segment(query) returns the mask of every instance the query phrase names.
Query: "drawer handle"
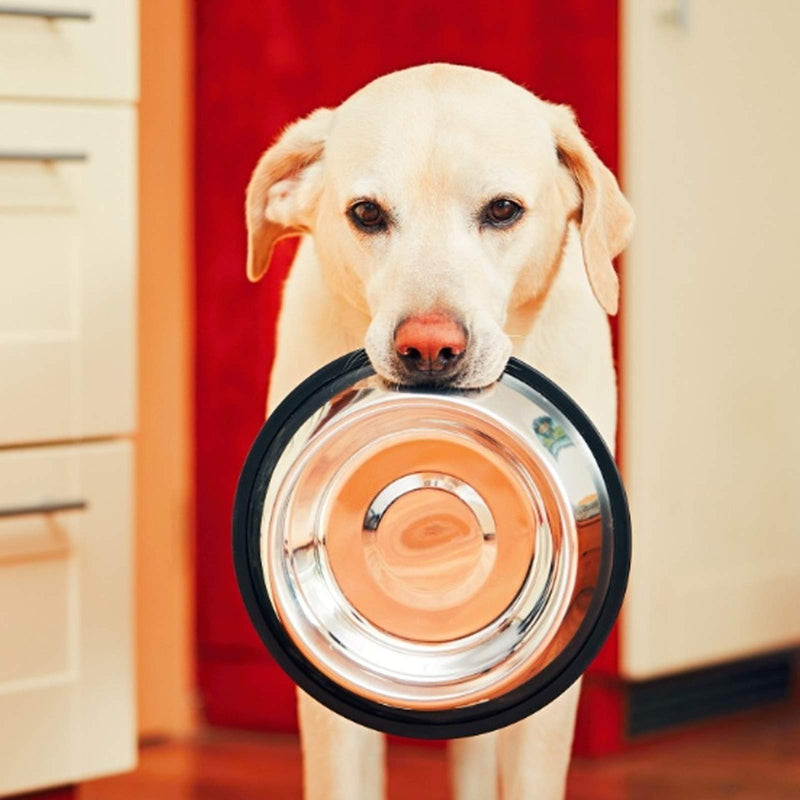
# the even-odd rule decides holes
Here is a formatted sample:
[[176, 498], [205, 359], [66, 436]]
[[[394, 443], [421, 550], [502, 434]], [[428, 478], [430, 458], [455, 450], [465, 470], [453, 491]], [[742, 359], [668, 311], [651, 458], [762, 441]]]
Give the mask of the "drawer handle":
[[60, 501], [30, 506], [24, 506], [0, 508], [0, 518], [53, 513], [58, 512], [78, 510], [85, 510], [88, 506], [88, 501], [82, 500], [74, 500]]
[[28, 7], [24, 7], [12, 5], [0, 5], [0, 15], [41, 18], [49, 20], [67, 20], [90, 21], [93, 15], [89, 11]]
[[88, 160], [88, 154], [84, 152], [52, 151], [0, 151], [0, 162], [7, 161], [19, 162], [22, 161], [39, 161], [44, 162], [61, 161], [78, 162]]

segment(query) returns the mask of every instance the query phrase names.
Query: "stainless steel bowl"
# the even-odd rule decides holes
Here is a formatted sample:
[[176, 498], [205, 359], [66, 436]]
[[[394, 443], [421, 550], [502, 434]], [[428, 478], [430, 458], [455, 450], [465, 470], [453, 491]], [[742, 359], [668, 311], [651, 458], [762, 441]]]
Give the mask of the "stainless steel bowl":
[[374, 372], [362, 350], [328, 364], [298, 387], [266, 421], [249, 454], [240, 478], [234, 509], [234, 555], [240, 590], [253, 623], [275, 659], [306, 692], [344, 716], [385, 732], [424, 738], [449, 738], [477, 734], [507, 725], [543, 707], [576, 680], [600, 648], [617, 616], [627, 580], [630, 555], [630, 524], [624, 490], [610, 453], [587, 417], [556, 385], [522, 362], [511, 358], [501, 378], [488, 389], [472, 392], [427, 388], [389, 388]]

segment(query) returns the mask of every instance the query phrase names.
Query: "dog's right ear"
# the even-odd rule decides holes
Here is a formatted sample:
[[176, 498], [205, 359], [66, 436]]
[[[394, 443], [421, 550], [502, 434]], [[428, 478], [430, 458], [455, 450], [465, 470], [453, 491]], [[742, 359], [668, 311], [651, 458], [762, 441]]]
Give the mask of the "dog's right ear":
[[247, 276], [253, 282], [258, 281], [267, 270], [274, 245], [280, 239], [301, 234], [309, 231], [322, 187], [322, 157], [333, 114], [331, 109], [321, 108], [289, 125], [274, 144], [261, 157], [254, 171], [247, 189], [245, 210], [248, 235]]

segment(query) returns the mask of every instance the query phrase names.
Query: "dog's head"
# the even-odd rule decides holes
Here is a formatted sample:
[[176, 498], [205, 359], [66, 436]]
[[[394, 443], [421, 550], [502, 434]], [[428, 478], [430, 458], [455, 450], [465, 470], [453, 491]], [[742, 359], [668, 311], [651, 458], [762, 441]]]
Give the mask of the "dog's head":
[[378, 374], [396, 383], [445, 382], [458, 387], [481, 387], [498, 378], [512, 349], [504, 327], [509, 311], [516, 306], [535, 303], [545, 295], [559, 264], [569, 221], [578, 222], [588, 282], [601, 306], [612, 315], [617, 309], [618, 283], [611, 261], [627, 244], [633, 215], [615, 180], [582, 136], [570, 108], [549, 104], [497, 74], [466, 67], [435, 63], [394, 73], [375, 80], [335, 109], [320, 109], [289, 126], [258, 163], [247, 191], [246, 211], [249, 236], [248, 275], [255, 282], [266, 272], [273, 246], [280, 237], [311, 233], [326, 281], [371, 319], [364, 345]]

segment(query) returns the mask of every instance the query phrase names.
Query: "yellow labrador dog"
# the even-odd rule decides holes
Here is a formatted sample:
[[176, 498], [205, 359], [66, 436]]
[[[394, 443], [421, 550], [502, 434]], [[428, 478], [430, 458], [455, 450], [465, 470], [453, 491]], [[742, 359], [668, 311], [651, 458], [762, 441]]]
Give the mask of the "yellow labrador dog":
[[[248, 277], [255, 282], [266, 272], [274, 242], [285, 236], [303, 236], [284, 290], [268, 404], [269, 412], [301, 380], [331, 359], [364, 346], [378, 374], [393, 383], [444, 383], [457, 387], [481, 387], [497, 379], [511, 353], [536, 367], [562, 386], [589, 414], [611, 447], [615, 439], [616, 388], [607, 315], [617, 312], [618, 282], [611, 261], [628, 243], [634, 217], [614, 178], [584, 139], [569, 108], [547, 103], [499, 75], [463, 66], [429, 64], [389, 74], [370, 83], [335, 109], [322, 108], [289, 126], [258, 162], [247, 192]], [[457, 800], [556, 800], [563, 797], [579, 691], [577, 684], [534, 716], [498, 732], [451, 743], [453, 785]], [[306, 800], [376, 800], [384, 795], [383, 736], [340, 717], [299, 692]]]

